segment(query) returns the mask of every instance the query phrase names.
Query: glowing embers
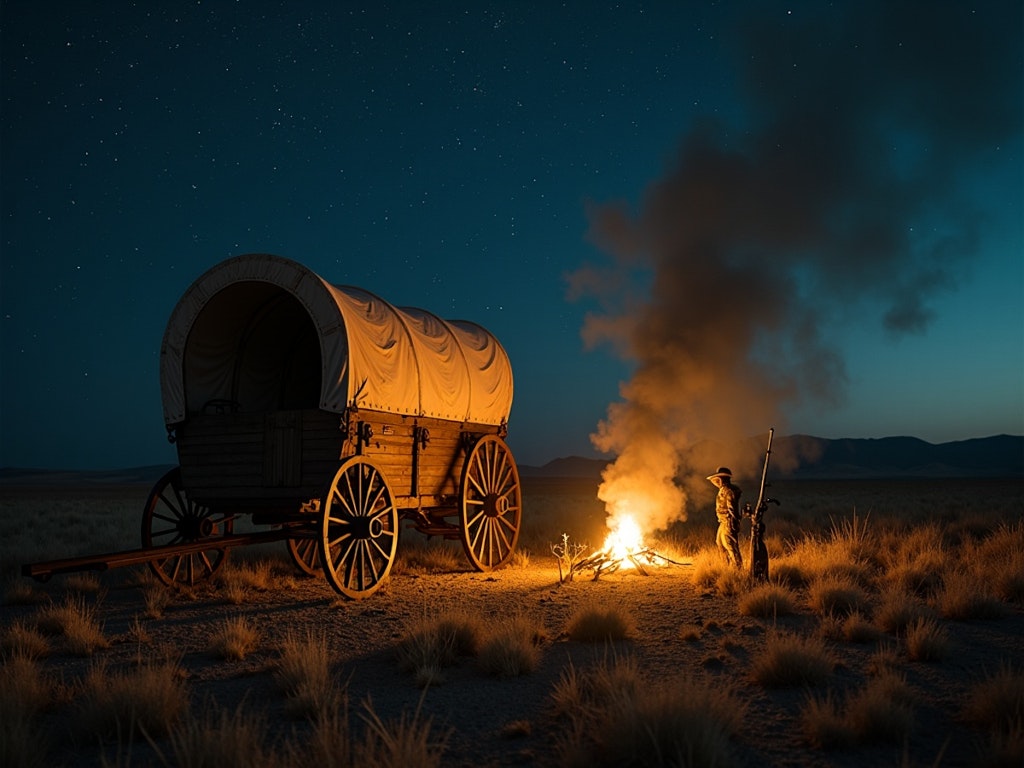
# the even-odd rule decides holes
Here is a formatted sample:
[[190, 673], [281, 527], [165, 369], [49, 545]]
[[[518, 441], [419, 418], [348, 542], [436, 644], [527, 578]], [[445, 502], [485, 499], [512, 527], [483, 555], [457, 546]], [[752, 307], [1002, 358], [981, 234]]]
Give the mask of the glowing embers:
[[644, 566], [657, 565], [662, 566], [670, 564], [683, 565], [656, 552], [644, 544], [642, 532], [634, 517], [628, 514], [621, 514], [609, 522], [610, 531], [601, 550], [574, 563], [571, 568], [571, 575], [584, 570], [593, 570], [595, 580], [605, 573], [611, 573], [621, 569], [635, 569], [644, 576], [648, 575]]

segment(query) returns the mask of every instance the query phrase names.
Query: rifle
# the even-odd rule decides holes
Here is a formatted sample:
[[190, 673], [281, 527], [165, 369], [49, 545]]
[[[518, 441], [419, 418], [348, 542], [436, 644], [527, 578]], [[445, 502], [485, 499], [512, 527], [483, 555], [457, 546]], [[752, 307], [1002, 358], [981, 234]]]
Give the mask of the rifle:
[[772, 426], [769, 431], [767, 448], [757, 502], [755, 507], [751, 509], [748, 503], [743, 511], [751, 517], [751, 539], [750, 574], [753, 579], [759, 581], [766, 581], [768, 577], [768, 555], [764, 540], [764, 531], [763, 514], [769, 503], [780, 504], [777, 500], [765, 498], [766, 478], [771, 452], [771, 448], [774, 429]]

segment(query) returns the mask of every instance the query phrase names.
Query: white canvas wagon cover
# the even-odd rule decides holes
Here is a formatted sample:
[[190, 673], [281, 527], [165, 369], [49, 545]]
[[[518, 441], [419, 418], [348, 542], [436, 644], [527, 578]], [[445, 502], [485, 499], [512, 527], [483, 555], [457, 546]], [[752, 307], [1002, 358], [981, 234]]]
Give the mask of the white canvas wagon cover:
[[185, 292], [171, 314], [161, 346], [161, 385], [165, 424], [171, 426], [212, 405], [243, 411], [264, 411], [312, 407], [340, 414], [349, 405], [386, 412], [496, 425], [508, 419], [514, 385], [509, 358], [498, 340], [482, 327], [472, 322], [443, 320], [422, 309], [395, 307], [369, 292], [354, 287], [333, 285], [297, 262], [265, 253], [231, 257], [203, 274]]

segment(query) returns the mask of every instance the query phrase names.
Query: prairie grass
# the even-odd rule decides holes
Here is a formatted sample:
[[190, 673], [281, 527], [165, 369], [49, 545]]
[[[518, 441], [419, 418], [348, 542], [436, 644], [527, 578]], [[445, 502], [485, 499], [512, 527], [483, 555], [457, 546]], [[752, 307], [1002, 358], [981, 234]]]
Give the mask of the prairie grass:
[[477, 665], [487, 674], [494, 677], [503, 678], [517, 677], [534, 671], [539, 663], [540, 655], [539, 643], [543, 640], [545, 633], [543, 626], [535, 619], [523, 614], [518, 614], [501, 623], [486, 636], [480, 645], [477, 654]]
[[559, 765], [621, 766], [728, 765], [734, 761], [730, 740], [739, 732], [746, 709], [729, 686], [711, 685], [703, 678], [687, 676], [678, 679], [653, 681], [644, 679], [632, 658], [607, 658], [592, 669], [579, 673], [569, 664], [550, 694], [556, 717], [567, 724], [560, 733], [557, 751]]
[[729, 567], [716, 549], [707, 547], [699, 550], [692, 558], [692, 579], [697, 586], [707, 589], [714, 587]]
[[867, 608], [869, 599], [867, 594], [854, 579], [834, 573], [822, 573], [809, 584], [807, 600], [810, 608], [818, 614], [824, 616], [846, 616], [854, 612], [862, 611]]
[[219, 658], [230, 660], [242, 660], [259, 646], [260, 632], [242, 615], [225, 619], [221, 626], [214, 631], [209, 641], [209, 651]]
[[50, 765], [46, 747], [49, 741], [37, 717], [52, 702], [55, 687], [42, 673], [37, 663], [31, 658], [16, 653], [9, 655], [5, 654], [0, 671], [0, 765], [32, 768]]
[[272, 747], [267, 744], [268, 729], [266, 718], [258, 713], [245, 711], [240, 705], [233, 712], [207, 705], [206, 712], [198, 716], [189, 716], [181, 718], [169, 734], [169, 746], [174, 761], [164, 759], [164, 763], [180, 768], [205, 768], [215, 766], [219, 768], [272, 768], [281, 762]]
[[341, 689], [331, 673], [330, 657], [326, 635], [308, 630], [303, 634], [288, 632], [280, 646], [280, 655], [275, 671], [275, 681], [287, 697], [286, 710], [292, 717], [312, 717], [328, 708], [337, 704]]
[[917, 618], [906, 628], [906, 645], [908, 657], [911, 661], [936, 662], [945, 659], [950, 650], [950, 639], [947, 631], [933, 618]]
[[3, 633], [0, 643], [0, 648], [5, 656], [19, 656], [31, 659], [37, 659], [47, 656], [51, 650], [50, 644], [47, 638], [37, 627], [31, 626], [24, 621], [19, 620], [12, 623]]
[[892, 590], [882, 594], [880, 604], [875, 613], [875, 622], [883, 631], [899, 636], [905, 635], [908, 627], [916, 621], [933, 617], [933, 611], [918, 598], [899, 591]]
[[84, 597], [71, 595], [67, 595], [61, 604], [52, 603], [40, 609], [35, 616], [36, 628], [45, 635], [61, 637], [64, 650], [73, 655], [80, 656], [90, 656], [96, 651], [110, 646], [97, 619], [98, 605], [88, 603]]
[[959, 570], [948, 575], [934, 599], [934, 603], [939, 614], [944, 618], [963, 621], [972, 620], [999, 619], [1010, 613], [1009, 606], [990, 592], [990, 585], [971, 572]]
[[797, 598], [793, 591], [782, 585], [769, 583], [755, 587], [739, 598], [737, 606], [739, 614], [759, 618], [771, 618], [788, 615], [795, 612], [797, 604]]
[[467, 570], [467, 562], [461, 548], [449, 542], [436, 540], [404, 539], [397, 552], [391, 572], [393, 576], [403, 575], [449, 573]]
[[406, 711], [396, 720], [385, 721], [374, 710], [371, 702], [365, 702], [362, 718], [367, 726], [364, 739], [356, 747], [352, 764], [364, 768], [391, 768], [399, 765], [405, 768], [438, 768], [442, 766], [448, 733], [435, 734], [430, 718], [421, 718], [419, 710], [411, 715]]
[[624, 606], [605, 606], [594, 603], [579, 605], [569, 618], [566, 629], [568, 639], [579, 642], [597, 642], [625, 640], [632, 636], [636, 630], [635, 621], [630, 611]]
[[75, 717], [75, 730], [80, 736], [106, 738], [146, 734], [156, 739], [165, 735], [188, 709], [188, 699], [180, 667], [175, 664], [143, 664], [128, 670], [112, 671], [102, 662], [91, 667], [84, 680]]
[[967, 722], [989, 730], [994, 730], [1009, 734], [1024, 728], [1024, 672], [1019, 668], [1003, 663], [998, 670], [973, 685], [969, 690], [960, 715]]
[[48, 596], [43, 592], [35, 588], [32, 583], [23, 579], [10, 581], [5, 587], [3, 595], [3, 602], [7, 605], [34, 605], [42, 603], [48, 600]]
[[893, 670], [870, 679], [865, 687], [851, 697], [847, 703], [847, 719], [855, 734], [863, 741], [902, 743], [914, 723], [913, 697], [904, 677]]
[[870, 680], [863, 688], [851, 694], [844, 703], [831, 690], [821, 697], [809, 696], [801, 709], [800, 718], [804, 734], [814, 746], [830, 749], [846, 749], [856, 745], [877, 742], [902, 742], [911, 730], [914, 720], [911, 695], [904, 679], [896, 673], [888, 673]]
[[751, 668], [751, 675], [756, 682], [767, 688], [811, 686], [823, 683], [831, 674], [835, 661], [820, 638], [803, 636], [783, 631], [772, 631], [767, 634], [763, 649], [754, 657]]
[[249, 560], [237, 558], [233, 560], [228, 560], [218, 572], [216, 578], [228, 602], [236, 605], [245, 602], [249, 591], [265, 592], [273, 588], [275, 583], [273, 562], [269, 559], [264, 558]]
[[849, 642], [865, 644], [879, 641], [884, 637], [884, 633], [859, 611], [855, 610], [845, 617], [842, 626], [842, 637]]
[[410, 623], [395, 649], [400, 668], [413, 672], [418, 685], [424, 687], [444, 682], [444, 669], [453, 666], [459, 659], [476, 655], [485, 632], [483, 621], [479, 616], [465, 610], [455, 609], [430, 616], [425, 615]]

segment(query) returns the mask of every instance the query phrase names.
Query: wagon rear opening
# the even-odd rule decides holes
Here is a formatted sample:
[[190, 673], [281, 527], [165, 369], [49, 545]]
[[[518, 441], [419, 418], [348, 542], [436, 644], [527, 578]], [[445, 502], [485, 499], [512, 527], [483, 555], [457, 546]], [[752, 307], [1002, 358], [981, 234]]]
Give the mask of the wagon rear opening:
[[233, 524], [243, 515], [286, 540], [296, 566], [308, 573], [323, 572], [333, 589], [353, 599], [370, 596], [390, 573], [403, 521], [423, 534], [461, 540], [471, 566], [486, 571], [507, 563], [517, 544], [523, 511], [518, 469], [505, 441], [513, 391], [511, 365], [498, 339], [473, 322], [444, 320], [422, 309], [397, 308], [365, 290], [333, 285], [297, 262], [260, 254], [232, 258], [214, 267], [191, 284], [171, 314], [161, 348], [161, 391], [168, 438], [176, 444], [180, 466], [155, 485], [142, 516], [142, 546], [156, 575], [168, 584], [193, 583], [212, 577], [237, 542]]

